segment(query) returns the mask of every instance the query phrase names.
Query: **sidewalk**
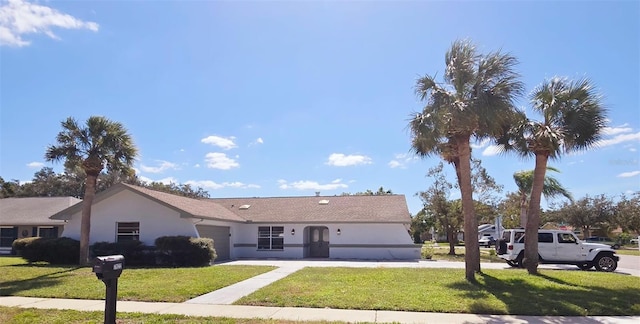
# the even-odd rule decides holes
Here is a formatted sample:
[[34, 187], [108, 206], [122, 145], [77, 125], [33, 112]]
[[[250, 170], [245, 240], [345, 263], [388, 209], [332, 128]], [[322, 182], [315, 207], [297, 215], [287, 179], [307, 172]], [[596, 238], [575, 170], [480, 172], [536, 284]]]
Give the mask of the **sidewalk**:
[[[237, 260], [216, 266], [239, 265], [269, 265], [278, 267], [277, 269], [197, 297], [182, 303], [167, 303], [124, 301], [117, 301], [117, 312], [125, 312], [175, 314], [190, 316], [241, 318], [258, 318], [276, 320], [309, 321], [339, 321], [353, 323], [359, 322], [380, 323], [450, 323], [454, 324], [491, 323], [545, 323], [549, 324], [572, 323], [604, 324], [617, 323], [640, 323], [640, 316], [595, 316], [583, 317], [561, 316], [524, 316], [435, 313], [391, 311], [331, 309], [325, 308], [273, 307], [230, 305], [235, 301], [253, 292], [305, 267], [357, 267], [380, 268], [459, 268], [464, 265], [460, 262], [434, 261], [364, 261], [330, 260], [325, 261], [313, 260]], [[0, 306], [49, 309], [69, 309], [83, 311], [104, 311], [105, 304], [104, 300], [51, 299], [26, 297], [0, 296]], [[482, 269], [503, 269], [511, 267], [501, 263], [482, 263]], [[640, 270], [630, 269], [618, 269], [619, 273], [636, 276], [640, 275]], [[572, 269], [576, 267], [541, 265], [541, 269]]]
[[[555, 316], [525, 316], [491, 315], [432, 313], [391, 311], [356, 310], [280, 307], [242, 306], [236, 305], [215, 305], [180, 303], [165, 303], [122, 301], [117, 301], [117, 312], [127, 312], [169, 314], [192, 316], [239, 318], [258, 318], [276, 320], [309, 321], [340, 321], [352, 323], [362, 322], [377, 323], [449, 323], [454, 324], [507, 323], [511, 324], [538, 323], [552, 324], [569, 323], [607, 324], [614, 323], [640, 323], [640, 317], [608, 316], [575, 317]], [[52, 299], [8, 296], [0, 298], [0, 306], [47, 309], [69, 309], [81, 311], [104, 311], [104, 300]]]

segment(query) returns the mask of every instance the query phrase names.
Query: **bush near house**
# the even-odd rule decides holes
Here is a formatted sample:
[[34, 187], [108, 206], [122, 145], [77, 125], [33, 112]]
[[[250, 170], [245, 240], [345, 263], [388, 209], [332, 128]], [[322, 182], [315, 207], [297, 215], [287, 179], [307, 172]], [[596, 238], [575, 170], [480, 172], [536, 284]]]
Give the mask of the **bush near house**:
[[77, 264], [79, 255], [79, 241], [67, 237], [53, 238], [30, 237], [30, 238], [17, 239], [13, 242], [12, 247], [17, 254], [29, 262], [39, 262], [43, 261], [52, 264]]
[[213, 262], [217, 256], [214, 247], [214, 243], [212, 239], [208, 238], [196, 238], [185, 236], [164, 236], [156, 239], [155, 244], [157, 252], [159, 265], [180, 267], [183, 266], [206, 266]]
[[154, 247], [147, 246], [139, 241], [128, 241], [124, 242], [96, 242], [90, 248], [92, 257], [112, 255], [123, 255], [127, 266], [156, 266], [156, 252]]

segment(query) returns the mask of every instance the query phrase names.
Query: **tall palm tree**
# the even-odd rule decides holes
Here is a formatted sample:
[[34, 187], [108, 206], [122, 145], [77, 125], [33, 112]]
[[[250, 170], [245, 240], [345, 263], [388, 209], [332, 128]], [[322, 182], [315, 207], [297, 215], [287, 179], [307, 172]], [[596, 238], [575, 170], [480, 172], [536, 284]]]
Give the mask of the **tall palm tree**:
[[110, 172], [119, 172], [129, 174], [133, 173], [132, 165], [137, 154], [137, 150], [130, 135], [122, 124], [100, 116], [92, 116], [86, 122], [86, 127], [81, 127], [75, 119], [71, 117], [60, 123], [63, 129], [56, 137], [57, 144], [48, 146], [45, 155], [46, 161], [56, 161], [65, 160], [65, 169], [73, 169], [80, 166], [86, 175], [81, 222], [80, 251], [79, 259], [80, 265], [88, 265], [91, 209], [95, 195], [98, 176], [105, 167]]
[[524, 157], [535, 156], [535, 164], [531, 192], [527, 214], [527, 223], [525, 227], [525, 247], [524, 264], [530, 274], [537, 274], [538, 258], [537, 231], [540, 225], [540, 200], [543, 192], [548, 160], [560, 158], [562, 154], [566, 154], [591, 148], [601, 139], [602, 131], [606, 124], [606, 111], [603, 106], [601, 96], [595, 91], [591, 82], [587, 79], [572, 81], [562, 78], [555, 77], [540, 84], [532, 93], [530, 97], [534, 111], [542, 114], [542, 121], [534, 121], [527, 118], [524, 113], [520, 112], [521, 121], [511, 129], [498, 141], [505, 151], [513, 150]]
[[[527, 212], [533, 181], [534, 170], [526, 170], [514, 173], [513, 177], [518, 189], [518, 194], [520, 198], [520, 221], [521, 227], [526, 228]], [[570, 192], [565, 188], [562, 185], [558, 180], [551, 176], [546, 175], [544, 181], [542, 194], [544, 195], [547, 200], [559, 196], [563, 196], [572, 201], [574, 200]], [[548, 166], [546, 171], [559, 172], [559, 170], [553, 167]]]
[[416, 114], [409, 122], [412, 138], [412, 151], [422, 157], [438, 155], [444, 160], [454, 165], [462, 198], [462, 205], [464, 217], [465, 249], [465, 278], [469, 281], [475, 281], [475, 273], [480, 271], [480, 254], [477, 239], [477, 220], [474, 213], [473, 190], [471, 184], [471, 152], [470, 141], [472, 136], [477, 139], [481, 139], [497, 135], [504, 126], [509, 124], [513, 115], [515, 98], [522, 93], [523, 85], [514, 69], [517, 59], [511, 55], [495, 52], [484, 55], [478, 54], [475, 46], [469, 41], [458, 40], [453, 43], [445, 56], [446, 69], [444, 75], [444, 84], [438, 83], [435, 76], [423, 76], [416, 81], [416, 94], [426, 104], [421, 112]]

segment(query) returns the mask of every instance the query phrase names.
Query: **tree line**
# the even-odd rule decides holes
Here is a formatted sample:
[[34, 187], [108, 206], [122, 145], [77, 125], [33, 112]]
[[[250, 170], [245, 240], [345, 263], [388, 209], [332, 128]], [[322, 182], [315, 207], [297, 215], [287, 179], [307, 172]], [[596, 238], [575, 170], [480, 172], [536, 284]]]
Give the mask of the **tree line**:
[[[27, 182], [21, 182], [15, 179], [6, 181], [0, 176], [0, 198], [23, 197], [60, 197], [69, 196], [83, 199], [85, 191], [85, 177], [82, 170], [72, 171], [68, 170], [62, 173], [55, 173], [52, 167], [45, 167], [34, 173], [32, 180]], [[101, 172], [98, 177], [96, 188], [96, 193], [102, 192], [117, 183], [122, 182], [154, 190], [191, 198], [210, 198], [209, 192], [199, 187], [195, 188], [188, 184], [181, 184], [171, 183], [167, 184], [159, 182], [146, 182], [139, 179], [136, 175], [124, 176], [115, 172]]]

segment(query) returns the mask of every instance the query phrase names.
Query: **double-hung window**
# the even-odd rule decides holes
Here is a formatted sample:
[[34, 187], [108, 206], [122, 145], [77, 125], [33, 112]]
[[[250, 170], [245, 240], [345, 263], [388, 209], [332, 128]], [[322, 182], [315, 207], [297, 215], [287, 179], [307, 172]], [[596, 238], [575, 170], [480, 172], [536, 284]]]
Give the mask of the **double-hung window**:
[[284, 227], [280, 226], [269, 227], [267, 226], [262, 226], [258, 228], [258, 250], [284, 250]]
[[139, 241], [140, 237], [139, 235], [140, 227], [140, 222], [119, 222], [115, 225], [117, 225], [117, 233], [116, 242]]

